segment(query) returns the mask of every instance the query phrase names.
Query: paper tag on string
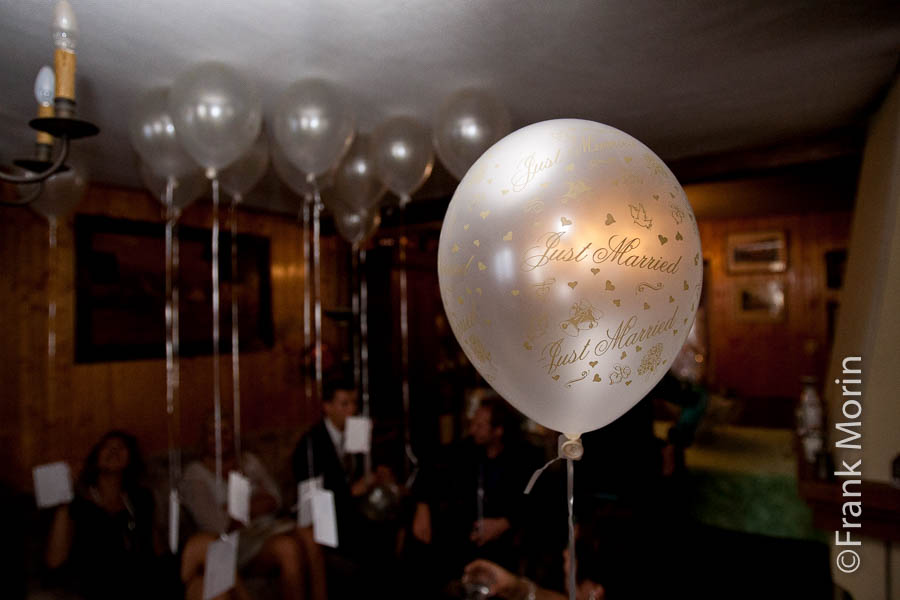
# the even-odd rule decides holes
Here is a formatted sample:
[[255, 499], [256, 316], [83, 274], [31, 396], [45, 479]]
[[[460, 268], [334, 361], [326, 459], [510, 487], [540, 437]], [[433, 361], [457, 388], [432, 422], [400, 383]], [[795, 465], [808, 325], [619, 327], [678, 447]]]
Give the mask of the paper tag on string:
[[203, 600], [208, 600], [218, 597], [234, 587], [236, 574], [237, 560], [238, 532], [234, 532], [209, 544], [207, 549], [203, 585]]
[[297, 494], [298, 500], [298, 525], [301, 527], [307, 527], [313, 524], [311, 502], [310, 500], [312, 492], [316, 490], [324, 487], [323, 483], [324, 479], [322, 475], [302, 481], [298, 485], [298, 490]]
[[70, 467], [66, 462], [56, 462], [38, 466], [33, 469], [33, 476], [36, 501], [38, 508], [47, 508], [71, 502], [74, 498]]
[[246, 525], [250, 520], [250, 507], [251, 485], [249, 479], [234, 470], [229, 473], [228, 486], [228, 514], [234, 519]]
[[369, 453], [371, 445], [371, 437], [372, 423], [370, 418], [363, 416], [353, 416], [346, 419], [344, 448], [347, 453]]
[[169, 501], [168, 539], [170, 552], [177, 555], [178, 548], [179, 536], [180, 504], [177, 490], [170, 490]]
[[326, 489], [317, 489], [312, 491], [310, 498], [311, 509], [313, 524], [313, 535], [315, 542], [324, 545], [334, 548], [338, 547], [338, 537], [336, 515], [333, 492]]

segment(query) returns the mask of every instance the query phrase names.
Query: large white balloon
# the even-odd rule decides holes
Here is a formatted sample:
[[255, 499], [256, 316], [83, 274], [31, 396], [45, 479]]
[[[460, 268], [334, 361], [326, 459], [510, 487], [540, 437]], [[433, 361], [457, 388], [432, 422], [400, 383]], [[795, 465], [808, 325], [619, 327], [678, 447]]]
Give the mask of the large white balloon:
[[132, 143], [142, 161], [159, 177], [165, 178], [172, 177], [177, 178], [197, 169], [197, 164], [184, 149], [179, 140], [174, 123], [169, 112], [168, 95], [170, 91], [166, 88], [156, 88], [145, 93], [136, 103], [129, 122], [129, 132]]
[[274, 112], [274, 122], [271, 128], [284, 155], [294, 166], [304, 172], [317, 176], [322, 175], [335, 166], [352, 143], [355, 130], [355, 120], [350, 106], [330, 83], [317, 79], [309, 79], [296, 82], [289, 87], [281, 97]]
[[208, 169], [220, 170], [232, 163], [247, 152], [259, 135], [262, 121], [262, 104], [255, 87], [231, 67], [221, 63], [212, 62], [201, 64], [181, 74], [175, 81], [169, 94], [169, 109], [181, 142], [189, 154], [202, 166]]
[[497, 392], [537, 423], [573, 436], [604, 426], [622, 415], [645, 395], [664, 374], [684, 342], [694, 318], [701, 289], [702, 263], [699, 233], [684, 191], [666, 165], [644, 144], [617, 129], [590, 121], [566, 119], [537, 123], [510, 134], [488, 150], [465, 175], [451, 201], [443, 223], [438, 254], [439, 279], [443, 303], [455, 335], [471, 361]]
[[446, 99], [439, 109], [435, 118], [433, 136], [434, 147], [444, 166], [456, 177], [461, 179], [469, 168], [484, 151], [510, 131], [510, 117], [507, 109], [498, 99], [484, 91], [473, 89], [462, 89]]

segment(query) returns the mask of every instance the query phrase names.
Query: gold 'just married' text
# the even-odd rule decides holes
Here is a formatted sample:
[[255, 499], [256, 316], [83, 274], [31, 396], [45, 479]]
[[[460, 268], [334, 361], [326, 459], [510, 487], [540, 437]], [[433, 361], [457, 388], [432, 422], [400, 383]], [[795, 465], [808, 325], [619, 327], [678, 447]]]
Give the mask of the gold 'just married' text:
[[533, 153], [520, 160], [515, 169], [510, 181], [513, 191], [517, 192], [522, 190], [534, 179], [537, 174], [546, 169], [558, 164], [560, 157], [560, 149], [557, 149], [555, 155], [551, 157], [537, 158]]
[[593, 247], [593, 242], [589, 242], [582, 247], [563, 245], [565, 231], [547, 232], [537, 240], [537, 244], [527, 249], [522, 262], [522, 269], [527, 272], [535, 270], [553, 262], [581, 262], [589, 259], [594, 264], [608, 263], [628, 267], [674, 274], [678, 272], [681, 259], [680, 255], [675, 261], [667, 260], [663, 257], [648, 256], [637, 252], [641, 242], [640, 238], [621, 235], [611, 235], [606, 246]]
[[579, 342], [567, 343], [571, 338], [559, 338], [545, 345], [541, 353], [541, 361], [548, 374], [553, 375], [561, 367], [588, 359], [593, 356], [601, 357], [611, 350], [623, 350], [634, 345], [661, 335], [671, 330], [674, 326], [679, 310], [678, 305], [669, 319], [659, 321], [648, 326], [637, 329], [637, 316], [633, 315], [627, 321], [623, 319], [615, 330], [607, 329], [605, 336], [598, 341], [594, 338], [590, 338], [584, 343]]

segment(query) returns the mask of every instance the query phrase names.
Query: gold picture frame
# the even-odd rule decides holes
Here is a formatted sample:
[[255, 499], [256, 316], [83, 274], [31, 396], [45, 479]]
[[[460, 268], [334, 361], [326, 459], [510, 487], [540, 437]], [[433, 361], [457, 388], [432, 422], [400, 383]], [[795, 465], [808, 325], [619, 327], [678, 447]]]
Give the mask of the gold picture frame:
[[787, 271], [787, 237], [785, 232], [773, 230], [757, 232], [731, 234], [727, 236], [726, 244], [727, 248], [727, 265], [729, 273], [743, 273], [760, 272], [777, 273]]

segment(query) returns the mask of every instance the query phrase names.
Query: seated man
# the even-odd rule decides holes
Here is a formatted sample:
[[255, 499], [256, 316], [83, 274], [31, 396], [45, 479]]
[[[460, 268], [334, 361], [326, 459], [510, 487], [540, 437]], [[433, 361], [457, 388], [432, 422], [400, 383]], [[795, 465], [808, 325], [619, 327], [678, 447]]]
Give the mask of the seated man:
[[414, 489], [416, 504], [412, 532], [417, 542], [434, 546], [440, 557], [426, 562], [441, 565], [443, 572], [431, 576], [442, 581], [457, 576], [466, 563], [476, 558], [486, 558], [512, 569], [519, 559], [515, 542], [517, 520], [525, 499], [523, 495], [534, 461], [526, 459], [514, 435], [520, 428], [510, 408], [497, 396], [483, 399], [469, 426], [470, 438], [454, 448], [445, 469], [422, 471]]
[[321, 476], [323, 487], [333, 492], [338, 526], [338, 547], [343, 555], [352, 555], [356, 552], [361, 524], [361, 518], [356, 507], [356, 501], [367, 492], [371, 483], [363, 474], [361, 457], [345, 452], [344, 435], [347, 418], [357, 413], [357, 392], [351, 381], [336, 377], [325, 381], [323, 393], [323, 418], [309, 429], [299, 441], [292, 456], [292, 463], [295, 480], [299, 483], [311, 478]]

